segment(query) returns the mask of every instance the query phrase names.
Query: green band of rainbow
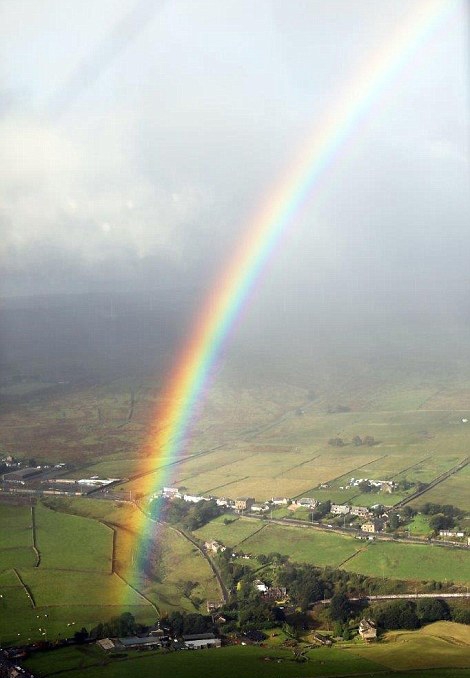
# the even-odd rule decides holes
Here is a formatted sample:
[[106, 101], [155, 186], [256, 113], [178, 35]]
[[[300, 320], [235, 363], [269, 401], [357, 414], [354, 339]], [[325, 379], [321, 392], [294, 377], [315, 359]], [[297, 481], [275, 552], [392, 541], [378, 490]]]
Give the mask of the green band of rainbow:
[[424, 0], [412, 5], [412, 9], [399, 28], [369, 61], [321, 125], [316, 124], [311, 138], [306, 142], [300, 155], [289, 169], [283, 179], [273, 189], [260, 209], [251, 220], [244, 239], [226, 267], [224, 274], [206, 301], [188, 342], [177, 360], [162, 399], [163, 405], [155, 415], [161, 431], [152, 442], [151, 465], [159, 470], [149, 477], [146, 493], [150, 493], [168, 483], [171, 476], [172, 464], [183, 452], [195, 411], [210, 377], [211, 370], [260, 273], [284, 234], [308, 199], [318, 194], [321, 179], [364, 120], [371, 107], [391, 85], [412, 57], [453, 9], [458, 6], [460, 0]]

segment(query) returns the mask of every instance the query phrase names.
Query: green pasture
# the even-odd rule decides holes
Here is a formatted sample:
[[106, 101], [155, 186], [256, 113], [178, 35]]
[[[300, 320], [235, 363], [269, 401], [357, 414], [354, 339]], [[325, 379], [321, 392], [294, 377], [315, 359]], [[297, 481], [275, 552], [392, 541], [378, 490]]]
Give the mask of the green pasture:
[[37, 561], [36, 555], [31, 547], [27, 548], [10, 548], [0, 549], [0, 571], [8, 570], [12, 568], [33, 567]]
[[126, 678], [132, 673], [142, 678], [154, 676], [186, 678], [205, 678], [209, 676], [223, 676], [227, 678], [256, 675], [262, 678], [295, 678], [317, 676], [331, 676], [366, 675], [387, 678], [398, 675], [402, 678], [435, 678], [437, 668], [440, 678], [468, 678], [470, 674], [469, 648], [470, 634], [468, 627], [448, 622], [437, 622], [417, 631], [388, 633], [379, 643], [365, 644], [359, 639], [327, 648], [320, 647], [306, 652], [307, 662], [301, 663], [295, 662], [291, 651], [267, 641], [264, 647], [238, 645], [192, 652], [145, 652], [125, 651], [125, 657], [115, 660], [95, 645], [60, 649], [34, 655], [24, 662], [27, 668], [41, 676], [46, 676], [60, 673], [66, 677], [91, 678], [98, 676], [105, 678]]
[[[237, 518], [234, 514], [224, 514], [215, 519], [194, 532], [195, 536], [202, 540], [207, 541], [214, 539], [227, 546], [235, 547], [266, 525], [261, 520], [241, 518]], [[228, 524], [224, 524], [225, 520], [230, 521]]]
[[470, 668], [470, 627], [450, 622], [441, 621], [424, 627], [416, 631], [395, 631], [387, 633], [381, 642], [367, 646], [359, 645], [355, 652], [392, 670], [399, 671], [410, 669], [439, 669], [451, 666], [455, 668]]
[[[205, 615], [206, 611], [205, 604], [207, 600], [221, 600], [221, 594], [212, 570], [204, 557], [194, 545], [174, 530], [165, 526], [158, 526], [158, 537], [163, 545], [162, 554], [156, 574], [158, 580], [137, 585], [153, 601], [157, 604], [160, 613], [170, 612], [176, 609], [183, 609], [189, 612], [199, 611]], [[194, 586], [189, 594], [185, 593], [185, 586], [189, 581], [193, 582]]]
[[25, 589], [17, 577], [11, 571], [0, 575], [0, 607], [4, 611], [0, 616], [0, 638], [6, 643], [23, 642], [29, 638], [36, 639], [43, 637], [50, 639], [69, 636], [83, 626], [89, 628], [129, 609], [142, 623], [154, 622], [157, 616], [156, 612], [144, 598], [135, 592], [116, 575], [97, 574], [41, 570], [35, 569], [21, 569], [20, 576], [32, 596], [35, 606], [33, 607]]
[[[171, 610], [177, 608], [182, 608], [193, 613], [196, 609], [193, 601], [202, 600], [203, 607], [207, 599], [218, 599], [220, 595], [214, 575], [208, 563], [192, 543], [174, 530], [164, 525], [156, 524], [147, 518], [134, 506], [126, 503], [79, 498], [53, 499], [57, 509], [105, 521], [111, 525], [115, 531], [115, 567], [117, 572], [155, 603], [160, 610]], [[163, 546], [154, 581], [150, 580], [137, 571], [137, 563], [140, 556], [139, 549], [144, 536], [160, 541]], [[191, 581], [195, 584], [189, 597], [185, 595], [184, 590], [186, 581]], [[65, 518], [74, 517], [64, 514]]]
[[69, 515], [55, 511], [39, 503], [35, 509], [36, 523], [36, 537], [37, 547], [41, 556], [40, 569], [52, 569], [85, 570], [111, 572], [112, 546], [112, 530], [106, 526], [96, 521], [77, 516]]
[[470, 584], [470, 552], [462, 549], [452, 549], [429, 545], [410, 544], [395, 542], [376, 541], [367, 543], [367, 547], [344, 565], [344, 569], [375, 577], [382, 576], [387, 579], [420, 580], [453, 581], [463, 584]]
[[405, 529], [408, 530], [411, 535], [428, 535], [432, 532], [429, 523], [429, 518], [423, 514], [419, 513], [413, 517], [411, 522], [407, 525]]
[[337, 567], [346, 559], [363, 547], [361, 543], [353, 538], [339, 534], [326, 532], [314, 529], [267, 524], [265, 528], [243, 542], [242, 549], [247, 553], [259, 554], [263, 553], [278, 552], [284, 555], [288, 555], [294, 562], [305, 562], [322, 567], [327, 566]]
[[465, 511], [470, 511], [470, 494], [469, 490], [470, 478], [470, 465], [468, 465], [457, 473], [440, 483], [430, 490], [413, 501], [412, 506], [416, 508], [427, 502], [442, 504], [451, 504]]
[[[178, 676], [178, 678], [206, 678], [210, 676], [222, 676], [226, 678], [236, 678], [255, 675], [261, 678], [292, 678], [309, 677], [318, 674], [321, 668], [321, 675], [328, 676], [354, 674], [381, 670], [381, 666], [362, 657], [353, 655], [346, 651], [334, 648], [319, 648], [309, 653], [309, 661], [300, 664], [295, 662], [291, 651], [274, 648], [261, 648], [253, 646], [231, 646], [190, 652], [158, 653], [154, 652], [146, 653], [127, 652], [127, 657], [122, 660], [114, 660], [87, 647], [87, 658], [76, 650], [76, 667], [82, 661], [90, 667], [73, 671], [72, 675], [81, 678], [99, 676], [106, 678], [127, 678], [132, 671], [141, 678], [158, 675], [163, 677]], [[25, 664], [32, 670], [44, 670], [43, 676], [73, 665], [73, 654], [64, 652], [60, 657], [52, 660], [51, 670], [43, 657], [29, 659]], [[265, 657], [271, 658], [266, 662]], [[62, 649], [55, 652], [62, 653]]]
[[20, 548], [32, 546], [32, 531], [31, 508], [30, 506], [0, 504], [0, 555], [2, 549], [14, 547]]

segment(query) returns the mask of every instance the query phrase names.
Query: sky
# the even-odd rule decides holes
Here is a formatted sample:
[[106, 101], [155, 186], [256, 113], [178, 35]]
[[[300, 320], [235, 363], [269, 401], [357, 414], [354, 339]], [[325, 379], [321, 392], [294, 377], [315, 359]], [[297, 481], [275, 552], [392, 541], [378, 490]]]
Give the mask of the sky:
[[[131, 290], [147, 294], [175, 288], [212, 288], [250, 222], [251, 215], [269, 196], [276, 181], [363, 66], [397, 30], [415, 6], [432, 0], [199, 0], [80, 0], [0, 0], [0, 230], [0, 296]], [[369, 111], [363, 125], [353, 133], [335, 163], [324, 187], [291, 226], [281, 249], [269, 262], [258, 292], [260, 300], [302, 292], [304, 299], [348, 293], [378, 304], [468, 304], [470, 219], [469, 182], [469, 10], [466, 1], [454, 0], [453, 7]]]

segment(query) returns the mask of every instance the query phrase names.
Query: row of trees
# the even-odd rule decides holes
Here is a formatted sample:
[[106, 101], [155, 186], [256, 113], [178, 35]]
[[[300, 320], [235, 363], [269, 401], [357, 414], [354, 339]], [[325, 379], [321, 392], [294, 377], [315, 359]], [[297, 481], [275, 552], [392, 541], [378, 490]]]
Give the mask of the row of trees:
[[150, 504], [150, 513], [153, 518], [159, 518], [171, 524], [178, 524], [185, 529], [193, 531], [201, 527], [222, 513], [222, 509], [217, 504], [215, 499], [208, 501], [203, 500], [195, 504], [187, 502], [182, 499], [168, 499], [164, 497], [159, 497]]

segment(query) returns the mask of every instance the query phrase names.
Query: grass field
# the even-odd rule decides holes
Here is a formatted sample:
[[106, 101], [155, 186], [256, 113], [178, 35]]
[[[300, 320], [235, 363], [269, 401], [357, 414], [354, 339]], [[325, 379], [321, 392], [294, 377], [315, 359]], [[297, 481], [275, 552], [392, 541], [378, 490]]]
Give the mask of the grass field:
[[468, 465], [457, 473], [436, 486], [417, 499], [412, 502], [413, 507], [419, 506], [426, 502], [445, 504], [452, 504], [466, 511], [470, 511], [470, 493], [468, 489], [470, 481], [470, 465]]
[[363, 547], [360, 542], [349, 537], [334, 533], [327, 533], [307, 528], [287, 527], [269, 524], [265, 526], [262, 530], [245, 540], [242, 545], [243, 551], [255, 554], [277, 552], [289, 556], [293, 562], [305, 562], [320, 566], [330, 565], [336, 567]]
[[21, 506], [0, 504], [0, 554], [2, 549], [13, 548], [26, 548], [31, 546], [33, 542], [32, 531], [31, 506]]
[[470, 553], [464, 550], [443, 548], [436, 546], [407, 544], [395, 542], [377, 542], [368, 543], [368, 546], [345, 564], [345, 569], [372, 576], [393, 579], [452, 581], [464, 584], [470, 584]]
[[[194, 599], [218, 599], [220, 595], [213, 573], [207, 562], [189, 541], [168, 527], [151, 523], [134, 505], [89, 499], [76, 498], [55, 500], [54, 505], [62, 511], [104, 521], [115, 531], [115, 570], [140, 591], [144, 593], [162, 611], [168, 611], [180, 607], [192, 613], [196, 609], [191, 599], [183, 595], [184, 583], [189, 580], [196, 583], [190, 597]], [[163, 543], [162, 556], [158, 569], [158, 581], [151, 581], [138, 572], [135, 564], [139, 556], [139, 545], [144, 535], [153, 536]], [[65, 518], [73, 518], [73, 516], [58, 513]], [[95, 522], [98, 527], [106, 528]]]
[[416, 631], [400, 631], [388, 632], [382, 642], [366, 647], [361, 647], [356, 651], [362, 656], [383, 665], [388, 668], [399, 671], [413, 668], [417, 670], [429, 668], [439, 669], [451, 666], [457, 668], [470, 668], [470, 627], [450, 622], [441, 621], [424, 627]]
[[428, 678], [435, 677], [438, 668], [440, 678], [468, 678], [470, 671], [469, 649], [470, 645], [470, 628], [448, 622], [438, 622], [419, 630], [411, 632], [389, 632], [380, 643], [366, 645], [358, 639], [352, 642], [339, 644], [330, 648], [317, 648], [307, 653], [308, 661], [302, 664], [295, 663], [291, 652], [268, 642], [267, 647], [235, 646], [196, 652], [179, 652], [167, 654], [126, 652], [126, 657], [119, 660], [112, 659], [95, 646], [76, 648], [64, 648], [45, 654], [39, 654], [26, 661], [26, 666], [39, 675], [44, 677], [60, 671], [64, 676], [124, 678], [133, 673], [142, 678], [158, 675], [164, 678], [175, 676], [179, 678], [205, 678], [209, 676], [223, 676], [227, 678], [256, 675], [262, 678], [297, 678], [315, 676], [338, 676], [359, 675], [408, 678], [415, 677]]
[[41, 557], [40, 569], [83, 570], [98, 571], [111, 573], [112, 543], [113, 538], [111, 529], [93, 520], [57, 512], [50, 509], [39, 503], [35, 509], [36, 541]]
[[[260, 521], [241, 518], [237, 518], [232, 514], [227, 514], [218, 517], [198, 530], [195, 531], [195, 535], [202, 540], [207, 540], [216, 539], [226, 546], [235, 547], [246, 539], [255, 532], [258, 532], [263, 525]], [[230, 521], [228, 525], [224, 524], [224, 520]]]

